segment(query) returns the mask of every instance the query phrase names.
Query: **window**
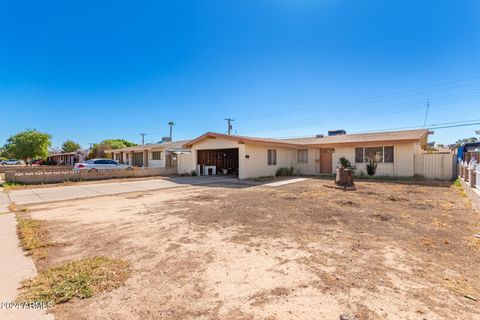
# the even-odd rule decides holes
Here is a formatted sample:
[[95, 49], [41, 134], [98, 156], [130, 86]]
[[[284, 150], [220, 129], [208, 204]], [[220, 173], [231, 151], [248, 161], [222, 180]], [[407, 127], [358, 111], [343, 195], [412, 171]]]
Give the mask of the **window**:
[[369, 147], [363, 148], [361, 147], [355, 148], [355, 163], [366, 163], [372, 160], [378, 163], [394, 163], [394, 146], [387, 146], [385, 147]]
[[276, 165], [276, 160], [277, 150], [268, 150], [268, 165]]
[[390, 147], [384, 147], [384, 162], [387, 163], [393, 163], [394, 161], [394, 153], [393, 146], [388, 146]]
[[304, 149], [302, 150], [298, 150], [297, 153], [297, 162], [302, 163], [307, 163], [308, 161], [308, 149]]
[[163, 152], [161, 151], [155, 151], [153, 152], [152, 153], [152, 160], [162, 160], [163, 158]]
[[364, 148], [355, 148], [355, 162], [358, 163], [362, 163], [364, 158]]
[[377, 163], [382, 162], [383, 162], [383, 147], [368, 147], [370, 148], [365, 148], [364, 153], [365, 162], [369, 162], [372, 160]]
[[115, 160], [105, 160], [105, 164], [115, 165], [119, 165], [118, 164]]

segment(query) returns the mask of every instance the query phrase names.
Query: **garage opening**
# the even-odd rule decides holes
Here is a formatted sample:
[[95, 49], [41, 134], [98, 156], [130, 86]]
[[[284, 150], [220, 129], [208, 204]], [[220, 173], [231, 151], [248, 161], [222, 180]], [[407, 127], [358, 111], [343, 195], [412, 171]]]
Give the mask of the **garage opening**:
[[197, 162], [199, 169], [199, 175], [233, 175], [238, 176], [239, 168], [239, 153], [238, 148], [233, 148], [231, 149], [217, 149], [201, 150], [197, 150]]

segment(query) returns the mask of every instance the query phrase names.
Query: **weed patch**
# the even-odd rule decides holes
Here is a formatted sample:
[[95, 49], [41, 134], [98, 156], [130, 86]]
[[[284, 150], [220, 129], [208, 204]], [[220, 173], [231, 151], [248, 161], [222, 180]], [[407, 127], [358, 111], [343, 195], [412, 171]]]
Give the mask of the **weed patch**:
[[18, 221], [17, 228], [17, 233], [22, 247], [27, 253], [27, 254], [36, 256], [38, 258], [44, 258], [46, 254], [45, 248], [50, 245], [47, 241], [47, 236], [46, 231], [42, 230], [40, 221], [26, 217], [22, 217], [18, 212], [16, 216]]
[[41, 272], [35, 277], [22, 282], [21, 292], [16, 302], [37, 301], [51, 302], [55, 304], [64, 303], [75, 298], [80, 299], [88, 298], [100, 292], [112, 290], [121, 286], [129, 276], [130, 272], [129, 263], [122, 260], [107, 258], [108, 257], [97, 256], [67, 263], [63, 265], [47, 269]]

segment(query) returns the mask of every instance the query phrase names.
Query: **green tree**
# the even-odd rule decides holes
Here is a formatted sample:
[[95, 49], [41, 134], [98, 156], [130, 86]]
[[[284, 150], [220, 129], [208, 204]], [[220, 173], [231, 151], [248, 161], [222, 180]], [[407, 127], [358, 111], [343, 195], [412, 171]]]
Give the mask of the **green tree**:
[[128, 147], [134, 146], [138, 145], [134, 143], [123, 139], [107, 139], [93, 145], [87, 157], [89, 159], [106, 157], [105, 149], [106, 150], [123, 148]]
[[470, 143], [477, 142], [478, 140], [478, 138], [474, 137], [470, 137], [468, 138], [460, 139], [456, 141], [456, 145], [457, 147], [465, 143]]
[[67, 140], [62, 144], [61, 148], [62, 152], [66, 153], [71, 152], [75, 152], [82, 147], [79, 144], [72, 140]]
[[35, 129], [30, 129], [18, 133], [8, 138], [7, 142], [4, 147], [4, 152], [8, 155], [25, 161], [40, 158], [46, 158], [48, 155], [48, 149], [51, 145], [51, 135], [39, 131]]

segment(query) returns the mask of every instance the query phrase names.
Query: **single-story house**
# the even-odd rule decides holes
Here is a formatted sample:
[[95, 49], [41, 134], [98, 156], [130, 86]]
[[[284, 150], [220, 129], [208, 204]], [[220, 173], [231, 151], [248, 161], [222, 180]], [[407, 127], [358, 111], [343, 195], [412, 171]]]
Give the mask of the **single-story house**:
[[184, 161], [189, 161], [190, 150], [183, 147], [183, 145], [189, 141], [177, 141], [175, 142], [167, 142], [141, 145], [117, 149], [105, 150], [105, 153], [110, 153], [113, 159], [120, 163], [140, 167], [177, 167], [181, 168], [183, 165], [181, 159], [178, 158], [181, 154]]
[[279, 139], [261, 138], [231, 135], [209, 132], [183, 144], [183, 148], [192, 152], [185, 159], [179, 173], [186, 173], [194, 170], [199, 174], [235, 174], [241, 179], [274, 175], [279, 167], [293, 167], [295, 172], [306, 175], [327, 174], [334, 173], [340, 157], [346, 157], [356, 167], [358, 172], [366, 172], [366, 165], [371, 158], [378, 164], [377, 175], [394, 176], [414, 176], [414, 155], [423, 152], [426, 148], [429, 131], [425, 129], [419, 130], [410, 130], [356, 134], [347, 134], [342, 130], [332, 132], [333, 135], [290, 139]]
[[54, 163], [58, 165], [68, 165], [72, 166], [76, 163], [83, 162], [87, 155], [87, 151], [89, 150], [83, 149], [78, 149], [77, 151], [71, 152], [58, 152], [53, 151], [48, 154], [47, 161], [50, 163]]

